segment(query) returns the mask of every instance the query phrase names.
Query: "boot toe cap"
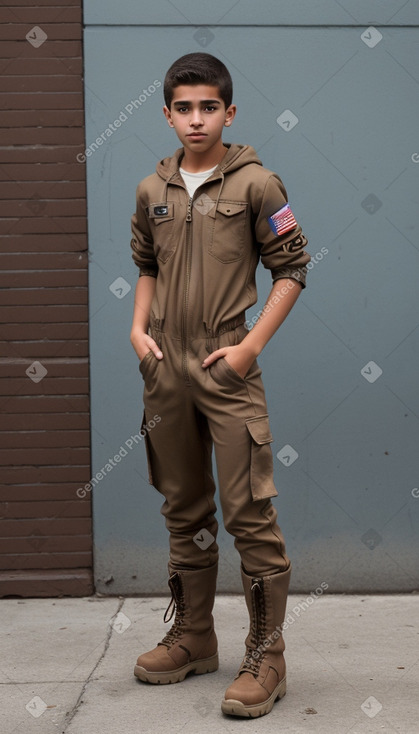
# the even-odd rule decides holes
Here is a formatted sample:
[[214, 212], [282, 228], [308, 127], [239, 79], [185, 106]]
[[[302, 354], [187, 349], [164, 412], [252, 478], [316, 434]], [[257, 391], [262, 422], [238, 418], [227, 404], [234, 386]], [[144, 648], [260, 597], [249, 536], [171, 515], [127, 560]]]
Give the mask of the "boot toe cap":
[[266, 689], [262, 687], [251, 673], [243, 672], [232, 684], [226, 691], [224, 696], [225, 700], [232, 700], [239, 701], [245, 705], [251, 705], [264, 702], [269, 697]]
[[164, 646], [160, 646], [139, 656], [136, 663], [137, 666], [142, 668], [147, 671], [153, 672], [164, 671], [168, 671], [173, 669], [176, 667], [172, 658], [168, 654], [167, 648]]

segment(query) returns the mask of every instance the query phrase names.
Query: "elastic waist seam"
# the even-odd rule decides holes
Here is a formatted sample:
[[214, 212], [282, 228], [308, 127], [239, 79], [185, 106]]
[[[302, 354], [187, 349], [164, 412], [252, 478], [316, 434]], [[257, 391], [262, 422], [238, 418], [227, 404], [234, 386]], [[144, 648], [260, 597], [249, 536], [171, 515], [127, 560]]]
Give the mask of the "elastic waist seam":
[[[245, 312], [243, 312], [236, 317], [221, 323], [217, 329], [213, 329], [204, 323], [201, 323], [199, 333], [193, 334], [193, 338], [215, 338], [244, 324], [245, 322]], [[155, 332], [164, 333], [164, 319], [150, 318], [150, 329]], [[170, 337], [169, 333], [166, 335]]]
[[208, 337], [216, 337], [221, 335], [236, 328], [241, 325], [245, 323], [245, 312], [243, 312], [235, 318], [225, 322], [221, 323], [218, 329], [214, 330], [209, 327], [204, 326]]

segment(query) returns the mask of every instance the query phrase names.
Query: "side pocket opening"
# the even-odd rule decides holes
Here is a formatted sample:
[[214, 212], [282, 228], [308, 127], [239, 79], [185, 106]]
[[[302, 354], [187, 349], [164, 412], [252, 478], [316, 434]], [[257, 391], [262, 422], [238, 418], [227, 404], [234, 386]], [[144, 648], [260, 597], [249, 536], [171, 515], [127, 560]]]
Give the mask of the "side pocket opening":
[[147, 462], [148, 474], [148, 480], [151, 485], [155, 486], [154, 481], [153, 475], [152, 466], [151, 445], [148, 431], [146, 427], [146, 418], [145, 411], [144, 409], [141, 427], [142, 436], [144, 434], [144, 441], [145, 445]]
[[261, 415], [246, 420], [246, 425], [251, 438], [251, 454], [250, 477], [251, 489], [253, 500], [258, 500], [276, 496], [278, 495], [273, 479], [273, 460], [271, 446], [273, 439], [270, 429], [268, 415]]
[[145, 356], [140, 360], [139, 365], [139, 370], [142, 376], [144, 377], [144, 371], [147, 366], [147, 362], [148, 362], [154, 358], [154, 353], [150, 350], [151, 351], [147, 352]]

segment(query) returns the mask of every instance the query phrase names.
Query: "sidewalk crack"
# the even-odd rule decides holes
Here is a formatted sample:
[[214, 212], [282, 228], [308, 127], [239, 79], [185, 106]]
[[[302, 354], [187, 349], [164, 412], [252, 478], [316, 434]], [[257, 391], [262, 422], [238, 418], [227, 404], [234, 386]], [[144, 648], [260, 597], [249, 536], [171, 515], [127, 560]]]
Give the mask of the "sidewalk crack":
[[104, 658], [108, 650], [113, 632], [112, 620], [116, 618], [125, 603], [125, 598], [119, 600], [119, 602], [117, 610], [111, 618], [108, 624], [108, 629], [102, 653], [83, 684], [77, 700], [72, 709], [66, 714], [62, 730], [62, 734], [65, 734], [68, 728], [76, 714], [82, 701], [88, 686], [93, 677], [96, 670]]

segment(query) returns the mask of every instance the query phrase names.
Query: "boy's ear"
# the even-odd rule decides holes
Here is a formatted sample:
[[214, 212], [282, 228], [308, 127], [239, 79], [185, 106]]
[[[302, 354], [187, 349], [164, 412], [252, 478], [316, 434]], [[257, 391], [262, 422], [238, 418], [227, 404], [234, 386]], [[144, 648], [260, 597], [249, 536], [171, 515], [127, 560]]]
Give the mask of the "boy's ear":
[[227, 108], [225, 115], [225, 120], [224, 125], [226, 126], [230, 126], [235, 116], [237, 109], [236, 105], [232, 104]]
[[169, 126], [173, 128], [174, 127], [171, 116], [171, 113], [168, 107], [164, 105], [163, 110], [164, 114], [168, 122]]

